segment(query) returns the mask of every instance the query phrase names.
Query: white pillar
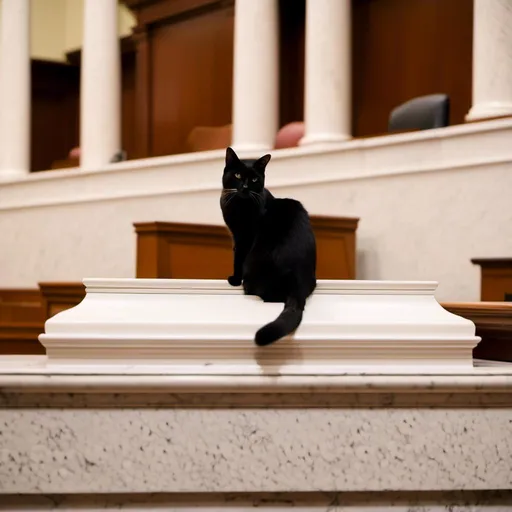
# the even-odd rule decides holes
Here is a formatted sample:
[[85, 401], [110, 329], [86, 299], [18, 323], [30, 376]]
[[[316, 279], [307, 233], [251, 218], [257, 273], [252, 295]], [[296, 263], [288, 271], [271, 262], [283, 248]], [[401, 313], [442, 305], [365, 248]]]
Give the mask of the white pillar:
[[351, 80], [351, 13], [350, 0], [306, 0], [305, 89], [304, 119], [305, 123], [305, 134], [301, 141], [301, 145], [320, 144], [348, 140], [351, 136]]
[[475, 120], [512, 115], [512, 0], [474, 0], [473, 37], [473, 104], [466, 120]]
[[31, 128], [30, 109], [30, 90], [31, 86], [30, 65], [30, 0], [3, 0], [1, 6], [2, 12], [0, 49], [0, 179], [8, 179], [24, 176], [30, 171], [30, 132]]
[[110, 162], [113, 156], [121, 149], [120, 124], [120, 49], [118, 33], [118, 0], [85, 0], [84, 13], [84, 30], [81, 73], [80, 124], [80, 166], [86, 169], [99, 168]]
[[279, 82], [278, 69], [279, 60], [278, 51], [278, 0], [236, 0], [235, 4], [233, 101], [232, 118], [233, 129], [232, 134], [232, 144], [236, 150], [266, 151], [273, 148], [278, 128], [278, 86]]

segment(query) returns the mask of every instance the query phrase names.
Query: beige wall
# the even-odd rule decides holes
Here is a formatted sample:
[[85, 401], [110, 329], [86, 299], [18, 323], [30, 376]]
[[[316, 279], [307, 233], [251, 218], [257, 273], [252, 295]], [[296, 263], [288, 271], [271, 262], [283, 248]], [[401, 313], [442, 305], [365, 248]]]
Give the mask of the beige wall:
[[[65, 40], [64, 45], [66, 51], [73, 50], [81, 47], [83, 35], [83, 8], [84, 0], [64, 0], [66, 3]], [[135, 23], [135, 16], [123, 5], [119, 5], [119, 34], [122, 37], [131, 33], [131, 29]], [[42, 0], [32, 0], [33, 2]]]
[[56, 60], [64, 60], [64, 32], [66, 4], [70, 0], [31, 0], [31, 54], [34, 58]]
[[[84, 0], [31, 0], [31, 54], [33, 58], [61, 61], [65, 59], [66, 52], [79, 48], [82, 44], [82, 38], [83, 8]], [[119, 5], [119, 32], [120, 36], [128, 35], [136, 21], [133, 15], [125, 6]], [[2, 0], [0, 0], [0, 18], [1, 16], [1, 6]]]

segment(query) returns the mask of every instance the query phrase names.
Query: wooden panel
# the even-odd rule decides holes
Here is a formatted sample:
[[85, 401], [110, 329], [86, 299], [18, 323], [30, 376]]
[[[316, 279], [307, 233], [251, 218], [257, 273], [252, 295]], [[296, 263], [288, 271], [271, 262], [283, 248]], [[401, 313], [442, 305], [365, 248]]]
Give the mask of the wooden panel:
[[0, 355], [18, 354], [25, 355], [36, 355], [45, 353], [45, 348], [38, 342], [38, 335], [45, 331], [43, 322], [39, 323], [16, 322], [12, 323], [4, 323], [0, 322]]
[[311, 220], [317, 243], [317, 277], [320, 279], [355, 279], [356, 275], [356, 231], [358, 223], [358, 219], [348, 218], [341, 218], [317, 216], [312, 216]]
[[79, 117], [79, 70], [77, 66], [68, 64], [39, 60], [32, 60], [31, 135], [31, 171], [50, 170], [54, 161], [66, 159], [70, 150], [78, 144]]
[[85, 286], [81, 283], [39, 283], [39, 290], [0, 290], [0, 354], [44, 354], [44, 348], [38, 341], [39, 334], [44, 333], [44, 321], [61, 311], [68, 309], [78, 304], [85, 297]]
[[170, 270], [174, 276], [181, 278], [186, 278], [193, 279], [200, 275], [203, 279], [214, 279], [225, 278], [232, 273], [231, 262], [231, 257], [232, 251], [230, 246], [213, 244], [204, 246], [204, 242], [194, 246], [189, 240], [185, 240], [181, 243], [177, 242], [172, 243], [172, 248], [169, 254], [170, 260]]
[[135, 158], [144, 158], [150, 156], [150, 151], [151, 119], [150, 114], [151, 92], [150, 38], [148, 26], [140, 25], [133, 30], [133, 37], [136, 47], [135, 95], [134, 115], [135, 131]]
[[[223, 126], [231, 123], [233, 47], [234, 8], [224, 2], [215, 2], [207, 9], [192, 10], [185, 15], [176, 16], [151, 28], [149, 34], [150, 112], [145, 114], [150, 125], [149, 134], [149, 156], [155, 156], [188, 152], [187, 139], [194, 126]], [[139, 80], [147, 90], [148, 77]], [[145, 73], [148, 69], [137, 72]]]
[[[225, 227], [161, 222], [139, 223], [134, 224], [137, 235], [137, 278], [224, 278], [229, 274], [232, 249], [230, 235]], [[208, 256], [202, 263], [201, 260], [207, 252]]]
[[476, 335], [483, 339], [473, 351], [474, 358], [491, 360], [512, 362], [512, 304], [501, 302], [490, 302], [488, 303], [447, 303], [441, 304], [444, 308], [453, 313], [468, 319], [475, 323], [476, 327]]
[[[224, 279], [232, 272], [232, 242], [228, 230], [223, 226], [200, 225], [159, 222], [134, 224], [137, 235], [137, 278], [193, 278]], [[319, 279], [354, 279], [356, 274], [356, 232], [358, 219], [344, 218], [318, 217], [312, 216], [312, 224], [317, 240], [317, 275]]]
[[44, 349], [38, 341], [38, 335], [43, 332], [44, 318], [44, 311], [42, 305], [41, 297], [39, 290], [25, 289], [2, 289], [0, 292], [0, 354], [39, 354], [44, 353]]
[[132, 159], [137, 158], [136, 123], [136, 60], [135, 47], [131, 39], [130, 51], [127, 50], [122, 53], [122, 72], [121, 79], [122, 83], [121, 98], [121, 133], [122, 149], [126, 151], [128, 159]]
[[280, 107], [280, 117], [279, 126], [281, 127], [288, 123], [296, 121], [304, 121], [304, 100], [305, 40], [305, 0], [279, 0], [279, 16], [280, 26], [279, 47], [280, 53], [279, 57], [280, 67], [280, 93], [279, 97]]
[[414, 97], [432, 93], [447, 93], [451, 100], [451, 124], [463, 123], [471, 104], [472, 72], [472, 34], [473, 0], [353, 0], [353, 134], [359, 136], [386, 133], [389, 114], [394, 107]]
[[512, 294], [512, 258], [490, 258], [488, 259], [474, 259], [470, 261], [475, 264], [481, 266], [481, 301], [509, 301]]
[[30, 289], [2, 289], [0, 292], [0, 322], [42, 322], [44, 319], [44, 315], [41, 298], [39, 291]]
[[45, 317], [47, 319], [62, 311], [75, 306], [81, 302], [85, 296], [85, 287], [82, 283], [72, 282], [68, 283], [64, 282], [57, 282], [55, 283], [39, 283], [40, 292], [42, 297]]

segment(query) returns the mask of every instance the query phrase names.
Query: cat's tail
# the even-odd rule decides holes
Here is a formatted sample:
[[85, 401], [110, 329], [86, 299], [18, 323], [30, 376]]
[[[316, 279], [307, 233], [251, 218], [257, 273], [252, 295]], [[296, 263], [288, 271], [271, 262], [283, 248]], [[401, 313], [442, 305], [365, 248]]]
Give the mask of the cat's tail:
[[255, 343], [259, 346], [264, 346], [269, 345], [297, 329], [301, 322], [306, 300], [291, 296], [287, 298], [283, 310], [276, 320], [264, 326], [258, 330], [255, 336]]

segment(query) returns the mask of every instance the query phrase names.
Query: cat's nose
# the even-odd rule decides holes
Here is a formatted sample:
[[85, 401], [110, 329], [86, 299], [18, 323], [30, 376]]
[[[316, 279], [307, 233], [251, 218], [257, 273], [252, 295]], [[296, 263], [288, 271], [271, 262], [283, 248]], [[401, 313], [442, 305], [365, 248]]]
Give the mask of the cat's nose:
[[243, 184], [243, 189], [247, 189], [248, 187], [248, 185], [247, 184]]

